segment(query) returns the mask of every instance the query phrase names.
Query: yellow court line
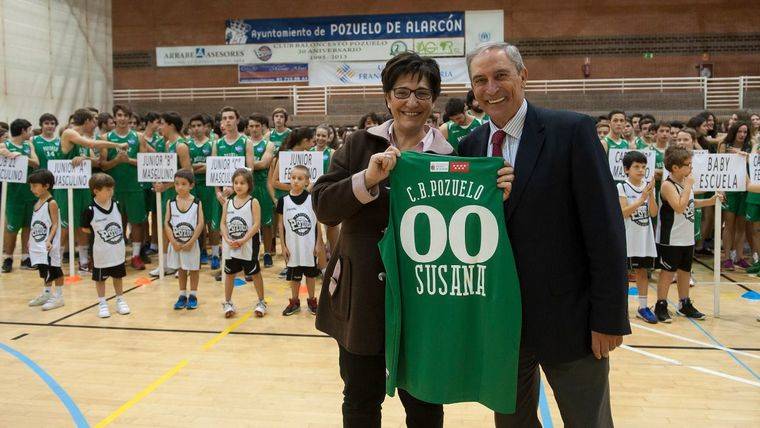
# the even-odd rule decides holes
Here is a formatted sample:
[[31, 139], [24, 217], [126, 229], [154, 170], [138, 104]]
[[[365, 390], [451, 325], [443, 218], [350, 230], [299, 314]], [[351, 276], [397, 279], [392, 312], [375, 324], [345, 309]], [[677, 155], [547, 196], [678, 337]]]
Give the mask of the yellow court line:
[[[174, 376], [183, 368], [189, 364], [189, 359], [184, 359], [177, 364], [149, 385], [126, 402], [116, 410], [97, 424], [94, 428], [101, 428], [107, 426], [126, 411], [142, 400], [161, 385]], [[249, 311], [238, 320], [203, 345], [201, 349], [205, 352], [211, 348], [223, 338], [238, 327], [252, 316], [253, 312]]]

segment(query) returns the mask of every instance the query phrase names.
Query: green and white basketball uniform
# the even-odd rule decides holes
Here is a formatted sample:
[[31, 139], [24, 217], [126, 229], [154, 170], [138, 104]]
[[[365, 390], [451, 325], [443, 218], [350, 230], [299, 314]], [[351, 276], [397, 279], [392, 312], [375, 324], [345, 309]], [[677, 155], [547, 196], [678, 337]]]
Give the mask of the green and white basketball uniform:
[[[246, 157], [246, 145], [247, 137], [241, 133], [236, 140], [230, 143], [223, 136], [216, 140], [216, 156], [239, 156]], [[220, 224], [222, 208], [217, 201], [218, 209], [215, 214], [216, 218], [214, 220], [217, 225]], [[251, 189], [251, 193], [253, 193], [253, 189]]]
[[403, 152], [390, 176], [390, 212], [388, 226], [379, 246], [386, 272], [385, 317], [385, 350], [387, 373], [386, 391], [391, 397], [397, 387], [426, 402], [442, 404], [475, 400], [500, 413], [512, 413], [515, 409], [517, 368], [521, 333], [521, 296], [513, 254], [505, 226], [502, 193], [493, 180], [503, 161], [497, 158], [463, 158]]
[[[268, 174], [269, 168], [253, 170], [254, 186], [254, 190], [253, 195], [258, 201], [260, 205], [261, 217], [261, 226], [268, 226], [272, 224], [273, 214], [273, 202], [268, 192], [267, 187]], [[253, 144], [253, 155], [255, 161], [260, 161], [266, 152], [266, 148], [269, 143], [266, 139], [262, 140]]]
[[609, 135], [605, 136], [604, 140], [606, 143], [608, 148], [608, 152], [611, 149], [629, 149], [629, 145], [628, 141], [623, 138], [622, 138], [618, 141], [613, 140]]
[[51, 140], [47, 140], [41, 135], [37, 135], [31, 140], [40, 163], [40, 167], [38, 168], [48, 169], [48, 161], [53, 160], [60, 159], [61, 142], [59, 137], [55, 137]]
[[[145, 202], [145, 196], [141, 185], [138, 181], [137, 167], [128, 163], [121, 163], [106, 171], [106, 172], [113, 177], [116, 183], [114, 191], [114, 198], [119, 204], [120, 209], [124, 211], [128, 222], [132, 224], [141, 224], [147, 220], [147, 208]], [[128, 143], [127, 154], [130, 159], [137, 159], [137, 154], [139, 151], [139, 139], [137, 133], [130, 129], [125, 136], [118, 135], [117, 131], [113, 130], [106, 135], [106, 140], [118, 143]], [[114, 149], [108, 149], [107, 154], [107, 160], [113, 160], [118, 154], [118, 150]]]
[[[6, 231], [15, 233], [24, 228], [29, 228], [34, 210], [34, 205], [38, 199], [31, 192], [29, 184], [25, 183], [8, 183], [7, 187], [8, 193], [6, 201]], [[17, 146], [10, 140], [5, 140], [5, 146], [10, 152], [19, 154], [27, 157], [31, 156], [32, 145], [30, 141], [24, 141], [21, 146]], [[30, 166], [27, 170], [27, 176], [33, 171]]]
[[643, 138], [639, 137], [637, 137], [634, 142], [635, 146], [637, 150], [649, 149], [650, 147]]
[[448, 134], [447, 141], [451, 144], [455, 151], [458, 149], [459, 142], [471, 132], [483, 123], [475, 117], [470, 124], [466, 127], [462, 127], [454, 122], [450, 121], [446, 123]]
[[[205, 172], [195, 174], [195, 185], [191, 192], [195, 196], [201, 201], [205, 221], [209, 226], [210, 230], [219, 230], [219, 225], [220, 213], [216, 214], [220, 209], [219, 203], [216, 199], [215, 188], [206, 186], [206, 177]], [[212, 155], [213, 142], [209, 139], [202, 143], [197, 142], [192, 139], [187, 139], [186, 143], [188, 146], [190, 159], [192, 165], [199, 164], [205, 164], [207, 157]]]

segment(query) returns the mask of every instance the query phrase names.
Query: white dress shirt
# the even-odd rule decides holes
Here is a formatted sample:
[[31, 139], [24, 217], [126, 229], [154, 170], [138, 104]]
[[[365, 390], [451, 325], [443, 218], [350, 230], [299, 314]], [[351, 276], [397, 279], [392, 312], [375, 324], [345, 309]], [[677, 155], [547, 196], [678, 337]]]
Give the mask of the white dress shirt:
[[[502, 151], [504, 159], [514, 166], [527, 112], [527, 102], [524, 98], [522, 104], [514, 116], [506, 124], [501, 130], [505, 131], [506, 135]], [[492, 154], [493, 147], [492, 142], [494, 134], [500, 129], [494, 123], [492, 118], [489, 122], [490, 129], [489, 140], [487, 151], [489, 158]]]

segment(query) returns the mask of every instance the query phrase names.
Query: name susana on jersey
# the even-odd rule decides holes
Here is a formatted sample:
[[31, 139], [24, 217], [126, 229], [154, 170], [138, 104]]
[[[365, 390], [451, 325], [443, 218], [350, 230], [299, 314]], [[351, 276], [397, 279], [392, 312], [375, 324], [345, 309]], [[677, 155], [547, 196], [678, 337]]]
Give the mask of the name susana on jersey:
[[[491, 212], [478, 205], [468, 205], [459, 208], [450, 218], [445, 219], [436, 208], [426, 206], [424, 211], [430, 221], [431, 246], [425, 255], [420, 255], [413, 235], [405, 237], [406, 233], [402, 233], [402, 246], [411, 260], [418, 263], [414, 266], [417, 294], [464, 297], [473, 295], [485, 297], [487, 292], [486, 288], [487, 262], [494, 254], [498, 244], [499, 232], [495, 218]], [[415, 186], [408, 186], [405, 190], [411, 203], [434, 197], [458, 197], [478, 201], [484, 193], [484, 186], [468, 180], [447, 178], [420, 182]], [[467, 253], [465, 236], [457, 236], [455, 240], [449, 238], [451, 228], [464, 230], [464, 221], [472, 214], [480, 216], [481, 238], [481, 247], [475, 255]], [[456, 264], [434, 264], [435, 260], [429, 260], [431, 253], [440, 253], [436, 260], [446, 251], [443, 247], [448, 247], [455, 256], [446, 258], [461, 262]], [[412, 224], [402, 224], [402, 229], [409, 227], [414, 228], [415, 219], [420, 214], [415, 214], [411, 219]], [[437, 241], [439, 245], [434, 250], [432, 241]], [[441, 236], [446, 236], [446, 242], [442, 242]]]

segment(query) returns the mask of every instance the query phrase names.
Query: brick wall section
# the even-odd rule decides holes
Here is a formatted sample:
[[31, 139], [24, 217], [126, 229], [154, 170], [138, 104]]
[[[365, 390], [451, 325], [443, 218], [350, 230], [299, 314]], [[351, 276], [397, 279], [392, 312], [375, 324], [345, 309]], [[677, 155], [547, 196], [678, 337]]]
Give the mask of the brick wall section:
[[[207, 44], [222, 44], [224, 40], [224, 20], [231, 18], [266, 18], [461, 10], [472, 9], [503, 9], [505, 13], [505, 38], [509, 40], [638, 35], [757, 32], [757, 28], [748, 17], [758, 15], [750, 2], [699, 0], [692, 2], [664, 2], [660, 0], [622, 0], [615, 2], [558, 2], [550, 0], [479, 0], [476, 6], [465, 0], [436, 1], [422, 0], [411, 2], [404, 0], [341, 2], [317, 0], [294, 0], [283, 2], [259, 1], [227, 0], [220, 1], [198, 0], [113, 0], [113, 49], [115, 54], [130, 52], [151, 52], [154, 57], [156, 46]], [[237, 86], [237, 70], [234, 65], [217, 67], [145, 68], [118, 68], [114, 70], [114, 88], [198, 87]], [[591, 56], [592, 78], [630, 77], [694, 76], [701, 57], [700, 52], [692, 55], [657, 55], [652, 59], [645, 59], [641, 56]], [[560, 79], [581, 78], [582, 56], [525, 58], [532, 79]], [[716, 76], [757, 75], [760, 71], [760, 52], [748, 54], [711, 54], [710, 62], [714, 63]]]

